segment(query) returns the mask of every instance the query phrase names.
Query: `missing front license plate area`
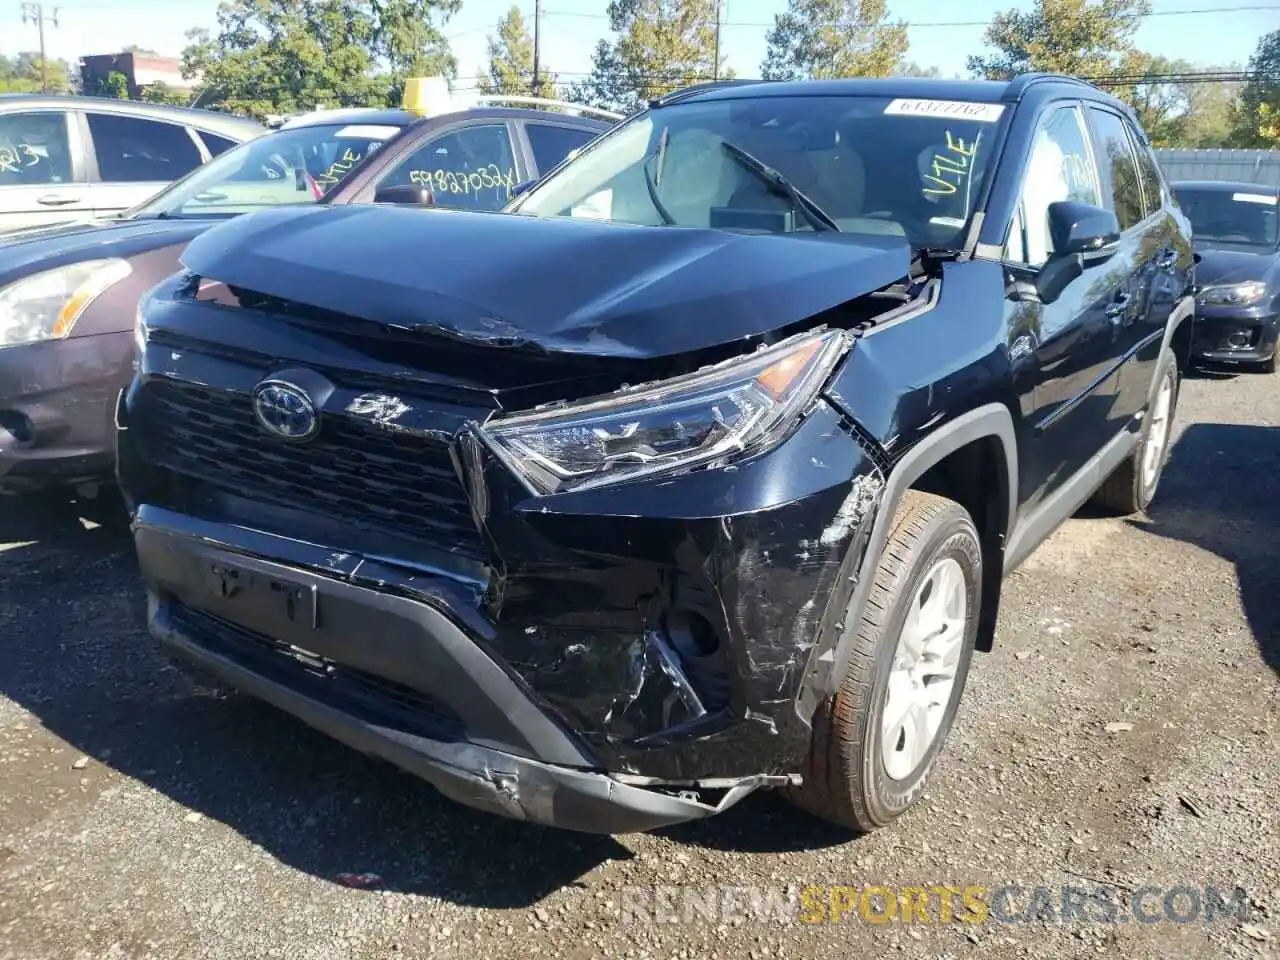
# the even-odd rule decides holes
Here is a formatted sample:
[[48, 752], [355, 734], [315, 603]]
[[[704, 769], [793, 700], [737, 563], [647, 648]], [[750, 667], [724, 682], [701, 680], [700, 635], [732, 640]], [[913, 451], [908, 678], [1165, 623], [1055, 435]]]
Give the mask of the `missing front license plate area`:
[[318, 590], [315, 585], [267, 576], [226, 563], [212, 561], [209, 566], [214, 594], [221, 599], [223, 608], [233, 614], [232, 619], [241, 622], [251, 622], [264, 618], [276, 624], [282, 620], [292, 625], [310, 630], [318, 630], [320, 623]]

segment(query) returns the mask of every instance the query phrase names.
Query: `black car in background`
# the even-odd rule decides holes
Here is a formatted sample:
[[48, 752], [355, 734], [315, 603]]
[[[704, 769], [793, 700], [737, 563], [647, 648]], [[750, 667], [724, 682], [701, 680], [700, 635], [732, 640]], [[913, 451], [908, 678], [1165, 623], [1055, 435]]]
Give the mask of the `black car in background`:
[[55, 486], [75, 486], [92, 495], [112, 475], [114, 399], [132, 374], [134, 321], [140, 294], [175, 271], [187, 242], [211, 226], [247, 212], [286, 205], [385, 203], [424, 205], [479, 211], [498, 211], [510, 200], [515, 184], [538, 177], [612, 125], [606, 121], [540, 109], [477, 107], [423, 118], [410, 111], [362, 109], [315, 112], [288, 121], [280, 129], [224, 153], [118, 219], [0, 233], [0, 494], [29, 492]]
[[118, 467], [148, 594], [150, 628], [168, 649], [357, 748], [407, 767], [459, 801], [517, 818], [601, 833], [638, 831], [715, 814], [759, 788], [782, 788], [810, 812], [862, 831], [891, 823], [921, 796], [957, 709], [974, 649], [991, 649], [1003, 578], [1087, 499], [1129, 514], [1152, 502], [1165, 462], [1192, 318], [1190, 225], [1175, 206], [1132, 110], [1091, 85], [1057, 76], [1026, 76], [1006, 83], [899, 79], [720, 84], [669, 94], [600, 137], [497, 216], [356, 206], [262, 211], [213, 228], [187, 247], [183, 272], [155, 287], [139, 310], [140, 368], [119, 406]]
[[1196, 333], [1193, 349], [1194, 360], [1216, 364], [1242, 365], [1268, 372], [1275, 372], [1280, 336], [1280, 188], [1253, 182], [1183, 181], [1171, 184], [1179, 204], [1192, 223], [1194, 245], [1201, 258], [1196, 268]]

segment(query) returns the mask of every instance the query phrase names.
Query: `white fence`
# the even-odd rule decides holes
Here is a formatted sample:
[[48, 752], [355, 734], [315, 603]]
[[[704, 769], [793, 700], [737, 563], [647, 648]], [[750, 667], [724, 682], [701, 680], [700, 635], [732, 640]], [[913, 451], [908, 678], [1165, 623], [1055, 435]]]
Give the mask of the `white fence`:
[[1167, 180], [1209, 180], [1250, 182], [1280, 187], [1280, 150], [1208, 149], [1156, 149], [1155, 154]]

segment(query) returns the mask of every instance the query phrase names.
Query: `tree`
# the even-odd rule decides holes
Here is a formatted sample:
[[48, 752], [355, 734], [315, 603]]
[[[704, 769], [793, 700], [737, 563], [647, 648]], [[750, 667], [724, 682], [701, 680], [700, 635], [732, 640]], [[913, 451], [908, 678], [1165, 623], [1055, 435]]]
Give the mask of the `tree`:
[[[1180, 131], [1180, 146], [1196, 148], [1222, 148], [1230, 145], [1233, 116], [1244, 84], [1233, 81], [1218, 81], [1199, 82], [1188, 80], [1177, 84], [1182, 88], [1186, 107]], [[1199, 71], [1221, 73], [1242, 73], [1244, 68], [1238, 64], [1198, 66]]]
[[1249, 61], [1248, 68], [1249, 78], [1240, 94], [1238, 105], [1233, 114], [1231, 140], [1233, 146], [1247, 148], [1280, 148], [1280, 132], [1277, 128], [1277, 120], [1280, 116], [1280, 29], [1262, 37]]
[[1109, 91], [1128, 103], [1134, 110], [1142, 126], [1155, 147], [1165, 147], [1181, 145], [1189, 107], [1187, 92], [1188, 84], [1165, 79], [1173, 75], [1188, 73], [1195, 69], [1190, 63], [1134, 50], [1127, 54], [1119, 70], [1126, 78], [1132, 77], [1141, 81], [1121, 87], [1114, 87]]
[[[0, 93], [40, 93], [42, 72], [40, 54], [33, 52], [22, 52], [11, 59], [0, 54]], [[66, 61], [50, 59], [47, 64], [48, 92], [54, 94], [70, 93], [74, 90], [70, 66]]]
[[892, 72], [893, 76], [925, 78], [941, 78], [941, 72], [937, 66], [924, 67], [914, 61], [901, 61]]
[[256, 116], [328, 106], [377, 106], [399, 101], [406, 77], [417, 75], [456, 75], [456, 63], [438, 27], [460, 7], [460, 0], [223, 0], [218, 9], [216, 35], [201, 29], [187, 33], [192, 42], [183, 53], [183, 75], [189, 78], [201, 73], [205, 91], [201, 104]]
[[534, 42], [519, 7], [513, 5], [505, 16], [499, 20], [497, 34], [488, 37], [487, 49], [488, 59], [487, 76], [480, 78], [479, 87], [483, 94], [499, 94], [522, 95], [532, 92], [544, 95], [546, 91], [555, 89], [556, 79], [543, 71], [540, 80], [542, 91], [533, 91], [533, 52]]
[[631, 110], [648, 100], [694, 82], [732, 76], [732, 71], [716, 68], [715, 24], [716, 0], [611, 0], [606, 10], [614, 40], [600, 40], [593, 55], [592, 71], [583, 82], [572, 84], [564, 95], [571, 100], [622, 111]]
[[761, 68], [763, 77], [771, 80], [882, 76], [891, 75], [900, 66], [908, 47], [906, 23], [887, 21], [887, 0], [789, 0], [787, 10], [775, 16], [774, 26], [766, 33], [767, 53]]
[[185, 106], [192, 102], [196, 92], [171, 87], [162, 81], [158, 81], [142, 88], [140, 92], [141, 100], [152, 103]]
[[1132, 39], [1142, 17], [1150, 12], [1150, 0], [1037, 0], [1030, 12], [1011, 10], [996, 16], [984, 35], [985, 42], [996, 51], [988, 56], [976, 55], [968, 58], [968, 66], [973, 75], [994, 79], [1008, 79], [1021, 73], [1039, 71], [1088, 77], [1116, 72], [1133, 49]]

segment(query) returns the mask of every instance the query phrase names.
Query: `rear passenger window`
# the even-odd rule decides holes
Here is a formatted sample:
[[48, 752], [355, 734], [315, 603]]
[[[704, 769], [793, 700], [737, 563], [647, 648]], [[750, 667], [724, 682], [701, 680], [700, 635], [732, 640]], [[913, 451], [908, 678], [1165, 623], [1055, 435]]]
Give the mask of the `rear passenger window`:
[[1020, 202], [1006, 247], [1006, 259], [1034, 266], [1042, 265], [1053, 252], [1048, 219], [1049, 206], [1055, 202], [1074, 201], [1096, 205], [1101, 203], [1098, 179], [1090, 156], [1079, 110], [1074, 107], [1061, 107], [1049, 114], [1036, 133], [1024, 178]]
[[496, 212], [506, 204], [517, 181], [517, 174], [509, 130], [506, 123], [488, 123], [467, 126], [432, 138], [398, 165], [379, 182], [378, 188], [412, 183], [430, 187], [436, 206]]
[[198, 131], [210, 154], [212, 158], [233, 147], [238, 145], [235, 141], [204, 131]]
[[1162, 186], [1157, 163], [1151, 151], [1131, 125], [1127, 125], [1137, 160], [1138, 171], [1144, 197], [1144, 214], [1149, 217], [1163, 206]]
[[525, 128], [536, 165], [540, 174], [544, 174], [565, 159], [569, 153], [584, 146], [596, 136], [594, 132], [571, 127], [542, 123], [527, 123]]
[[165, 182], [177, 179], [201, 164], [202, 159], [197, 147], [184, 126], [134, 117], [89, 113], [88, 121], [98, 163], [100, 178], [103, 182]]
[[1096, 161], [1108, 184], [1108, 207], [1116, 213], [1121, 230], [1128, 230], [1146, 217], [1138, 171], [1124, 121], [1119, 115], [1090, 106], [1091, 123], [1095, 132], [1094, 150]]
[[12, 114], [0, 114], [0, 186], [43, 185], [66, 183], [72, 181], [72, 162], [68, 137], [67, 114], [55, 111]]

